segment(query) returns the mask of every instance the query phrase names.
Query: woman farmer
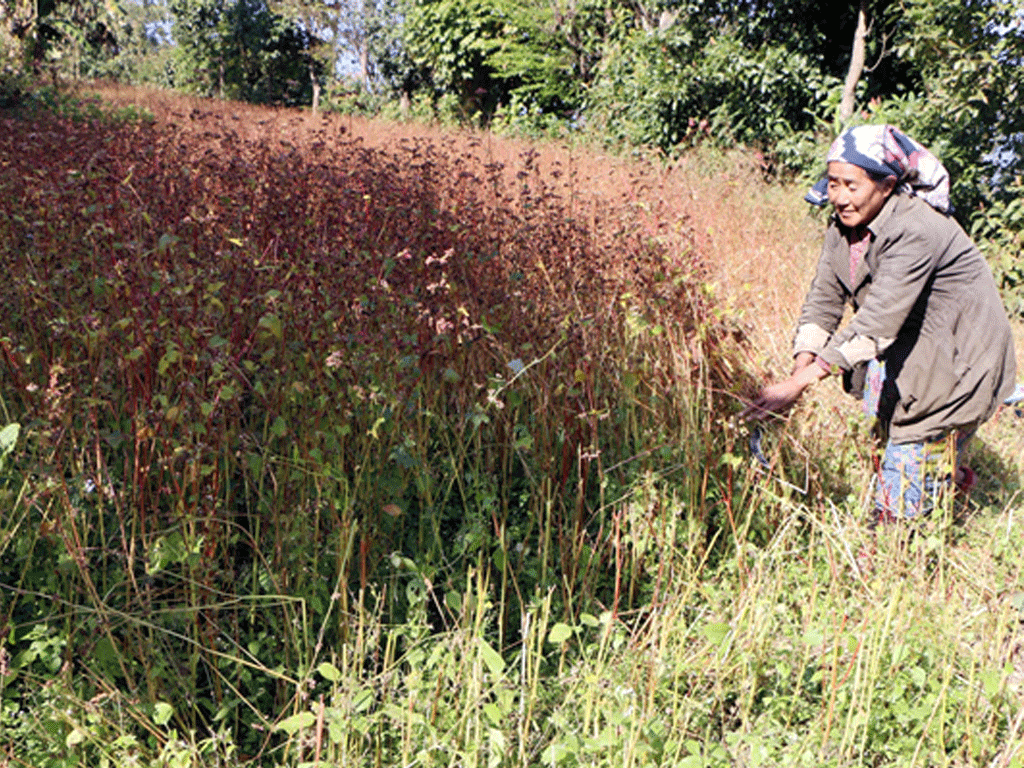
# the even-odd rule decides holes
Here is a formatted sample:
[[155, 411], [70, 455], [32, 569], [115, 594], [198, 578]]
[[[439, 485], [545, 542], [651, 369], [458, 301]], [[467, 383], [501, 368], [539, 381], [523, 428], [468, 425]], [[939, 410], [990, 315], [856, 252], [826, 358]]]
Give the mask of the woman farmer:
[[[947, 171], [929, 151], [891, 126], [862, 126], [845, 130], [829, 148], [826, 174], [805, 197], [811, 203], [833, 207], [817, 269], [801, 311], [793, 345], [794, 365], [789, 379], [764, 387], [742, 416], [757, 419], [788, 410], [810, 385], [829, 375], [842, 375], [845, 390], [864, 399], [866, 409], [876, 416], [885, 444], [874, 505], [879, 520], [916, 517], [931, 511], [938, 490], [948, 483], [957, 461], [949, 459], [1015, 388], [1016, 365], [1010, 327], [990, 269], [975, 245], [950, 215]], [[838, 330], [846, 303], [852, 304], [854, 314], [845, 328]], [[961, 467], [952, 478], [963, 486], [974, 474]]]

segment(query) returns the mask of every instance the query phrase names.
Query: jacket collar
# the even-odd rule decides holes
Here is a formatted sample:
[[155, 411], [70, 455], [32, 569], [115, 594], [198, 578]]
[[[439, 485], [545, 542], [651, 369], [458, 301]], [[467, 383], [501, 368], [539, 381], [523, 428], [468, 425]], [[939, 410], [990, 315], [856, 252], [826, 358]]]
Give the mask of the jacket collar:
[[[890, 222], [902, 205], [902, 200], [904, 196], [894, 193], [886, 200], [878, 214], [866, 226], [871, 235], [867, 250], [857, 267], [854, 277], [853, 284], [848, 287], [852, 294], [856, 294], [868, 276], [874, 264], [877, 245]], [[839, 223], [838, 218], [834, 217], [834, 221], [839, 228], [845, 242], [849, 244], [848, 230]], [[847, 282], [849, 273], [848, 269], [839, 273], [843, 282]], [[845, 250], [847, 260], [849, 257], [849, 248]]]
[[885, 202], [877, 215], [868, 223], [867, 227], [875, 239], [885, 230], [887, 225], [901, 206], [903, 196], [898, 193], [892, 193]]

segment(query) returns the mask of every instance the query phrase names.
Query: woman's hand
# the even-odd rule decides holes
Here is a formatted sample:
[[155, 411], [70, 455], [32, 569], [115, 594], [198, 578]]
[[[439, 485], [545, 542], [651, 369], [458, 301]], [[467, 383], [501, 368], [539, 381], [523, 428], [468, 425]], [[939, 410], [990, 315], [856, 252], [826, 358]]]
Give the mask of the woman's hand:
[[793, 406], [808, 386], [826, 376], [827, 372], [817, 364], [800, 367], [787, 379], [765, 387], [740, 414], [742, 420], [762, 420], [768, 416], [785, 413]]
[[795, 375], [802, 370], [815, 361], [816, 355], [812, 352], [808, 352], [804, 351], [797, 354], [794, 359], [794, 364], [790, 374], [791, 376]]

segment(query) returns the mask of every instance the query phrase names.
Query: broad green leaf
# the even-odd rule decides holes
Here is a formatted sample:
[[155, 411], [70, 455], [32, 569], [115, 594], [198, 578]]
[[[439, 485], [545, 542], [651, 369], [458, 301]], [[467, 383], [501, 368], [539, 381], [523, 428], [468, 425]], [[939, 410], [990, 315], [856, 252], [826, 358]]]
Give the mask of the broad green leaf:
[[812, 647], [820, 646], [824, 639], [823, 633], [818, 629], [812, 628], [805, 632], [802, 639], [805, 644]]
[[985, 695], [989, 699], [993, 699], [999, 692], [1001, 688], [1003, 676], [1001, 672], [997, 670], [988, 670], [981, 673], [979, 676], [982, 683]]
[[924, 686], [927, 678], [926, 672], [920, 666], [914, 666], [909, 670], [909, 674], [914, 684], [919, 688]]
[[357, 713], [365, 711], [371, 706], [374, 700], [374, 695], [372, 691], [368, 689], [362, 689], [354, 694], [352, 698], [352, 711]]
[[505, 662], [499, 653], [482, 638], [478, 638], [478, 643], [481, 656], [482, 659], [492, 674], [499, 675], [503, 673], [505, 666]]
[[483, 705], [483, 713], [491, 724], [496, 727], [500, 727], [504, 721], [500, 709], [492, 702], [488, 702]]
[[258, 323], [258, 327], [269, 332], [280, 342], [283, 337], [282, 323], [279, 317], [273, 314], [267, 314], [260, 318]]
[[343, 726], [337, 722], [331, 722], [328, 726], [328, 736], [332, 744], [341, 744], [345, 738], [346, 732]]
[[548, 635], [548, 642], [555, 644], [560, 644], [566, 641], [572, 636], [573, 632], [572, 628], [568, 625], [564, 623], [556, 623], [551, 628]]
[[340, 680], [342, 676], [341, 672], [332, 664], [328, 662], [323, 662], [318, 666], [317, 670], [321, 676], [330, 682], [336, 682]]
[[163, 726], [169, 722], [174, 713], [174, 708], [169, 704], [165, 702], [158, 702], [154, 705], [153, 712], [153, 721], [156, 725]]
[[70, 748], [82, 743], [85, 739], [85, 734], [79, 729], [75, 728], [65, 737], [66, 746]]
[[315, 722], [315, 717], [311, 712], [305, 711], [289, 717], [277, 724], [276, 730], [283, 730], [291, 737], [301, 730], [312, 726]]
[[10, 423], [0, 430], [0, 456], [7, 456], [12, 452], [17, 442], [20, 432], [20, 423]]
[[722, 644], [726, 637], [730, 629], [727, 623], [716, 622], [707, 624], [703, 629], [703, 634], [712, 644], [717, 646]]

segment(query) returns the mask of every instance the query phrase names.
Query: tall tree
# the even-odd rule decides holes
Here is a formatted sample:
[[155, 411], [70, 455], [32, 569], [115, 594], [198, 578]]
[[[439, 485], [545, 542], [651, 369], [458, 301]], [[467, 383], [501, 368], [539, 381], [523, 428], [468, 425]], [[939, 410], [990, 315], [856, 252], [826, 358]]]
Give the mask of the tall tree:
[[1024, 11], [1016, 0], [980, 0], [966, 3], [961, 0], [905, 0], [902, 32], [896, 48], [899, 57], [914, 61], [919, 69], [923, 85], [914, 94], [892, 105], [890, 111], [903, 107], [903, 121], [941, 150], [942, 158], [953, 173], [953, 195], [959, 207], [971, 211], [998, 190], [1000, 181], [1024, 174]]
[[356, 78], [366, 90], [372, 89], [383, 57], [397, 53], [392, 45], [403, 14], [401, 5], [395, 0], [336, 0], [334, 29], [339, 55], [349, 59], [356, 64]]
[[108, 55], [116, 53], [117, 43], [114, 31], [117, 24], [118, 9], [99, 0], [3, 0], [3, 15], [9, 38], [15, 42], [17, 56], [38, 73], [47, 65], [68, 61], [69, 74], [77, 75], [77, 67], [88, 48], [98, 49]]
[[318, 111], [322, 85], [322, 79], [325, 72], [330, 72], [335, 62], [333, 47], [327, 38], [334, 16], [332, 8], [320, 0], [270, 0], [268, 8], [288, 26], [303, 33], [305, 44], [298, 53], [302, 63], [307, 71], [312, 92], [311, 103], [314, 114]]
[[528, 4], [513, 0], [415, 0], [406, 16], [403, 40], [405, 53], [418, 72], [416, 80], [432, 87], [435, 97], [454, 96], [464, 114], [473, 114], [486, 122], [500, 105], [512, 105], [515, 112], [564, 115], [578, 111], [586, 88], [595, 76], [609, 26], [624, 11], [632, 15], [625, 7], [616, 8], [610, 0], [553, 0]]
[[41, 45], [40, 29], [38, 23], [40, 16], [40, 4], [32, 0], [4, 0], [0, 5], [0, 20], [3, 24], [3, 41], [5, 49], [5, 58], [27, 64], [41, 63], [44, 49]]
[[308, 57], [313, 37], [309, 30], [275, 13], [261, 0], [172, 0], [170, 7], [173, 17], [173, 35], [175, 42], [175, 83], [177, 87], [209, 95], [268, 103], [275, 102], [287, 104], [309, 103], [311, 99], [310, 65]]
[[423, 73], [422, 80], [430, 85], [436, 97], [449, 96], [456, 100], [463, 118], [485, 119], [508, 90], [487, 59], [499, 48], [503, 22], [500, 12], [490, 0], [419, 0], [407, 10], [404, 43], [410, 60]]

